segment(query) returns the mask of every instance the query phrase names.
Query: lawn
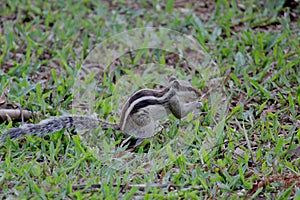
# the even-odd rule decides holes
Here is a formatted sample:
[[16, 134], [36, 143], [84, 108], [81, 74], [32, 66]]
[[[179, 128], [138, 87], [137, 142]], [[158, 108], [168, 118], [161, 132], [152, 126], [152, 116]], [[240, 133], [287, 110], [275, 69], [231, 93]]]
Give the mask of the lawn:
[[[300, 6], [298, 0], [288, 1], [265, 0], [235, 1], [220, 0], [216, 1], [196, 1], [167, 0], [163, 2], [142, 0], [137, 2], [129, 0], [99, 1], [57, 1], [49, 2], [37, 0], [33, 1], [2, 1], [0, 5], [0, 134], [4, 133], [7, 129], [29, 123], [36, 123], [49, 117], [77, 113], [93, 115], [110, 122], [119, 122], [121, 107], [127, 98], [139, 89], [146, 88], [161, 89], [171, 75], [189, 81], [203, 93], [201, 110], [190, 114], [181, 121], [171, 115], [165, 120], [158, 134], [145, 140], [138, 147], [132, 148], [136, 140], [112, 129], [104, 130], [99, 129], [86, 131], [64, 130], [43, 137], [27, 135], [16, 140], [6, 139], [0, 147], [0, 195], [1, 199], [147, 199], [300, 199], [300, 118], [299, 112], [300, 98], [300, 47]], [[93, 89], [81, 87], [85, 85], [92, 85]], [[86, 79], [82, 82], [82, 73]]]

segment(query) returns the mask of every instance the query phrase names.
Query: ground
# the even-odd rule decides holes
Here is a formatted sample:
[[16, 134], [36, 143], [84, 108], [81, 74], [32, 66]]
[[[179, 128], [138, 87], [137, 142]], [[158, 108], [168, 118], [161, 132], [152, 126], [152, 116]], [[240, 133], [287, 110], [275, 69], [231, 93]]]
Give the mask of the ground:
[[[218, 68], [219, 85], [228, 103], [225, 113], [216, 116], [220, 121], [214, 129], [210, 123], [213, 111], [209, 104], [209, 96], [203, 99], [204, 105], [198, 120], [190, 115], [185, 120], [180, 121], [171, 116], [168, 120], [168, 126], [161, 133], [146, 141], [133, 152], [138, 159], [133, 166], [127, 165], [133, 157], [124, 158], [121, 154], [129, 151], [119, 145], [125, 140], [123, 135], [109, 130], [104, 134], [92, 136], [79, 134], [74, 130], [64, 130], [45, 137], [27, 136], [14, 141], [8, 139], [0, 149], [0, 198], [66, 199], [101, 198], [120, 199], [145, 198], [150, 199], [179, 198], [200, 199], [291, 199], [300, 197], [300, 178], [299, 169], [300, 146], [299, 115], [300, 93], [299, 47], [300, 41], [299, 1], [256, 1], [194, 1], [168, 0], [164, 2], [142, 0], [138, 2], [118, 0], [105, 2], [83, 1], [57, 1], [49, 3], [37, 0], [29, 3], [22, 1], [4, 1], [0, 3], [0, 95], [1, 133], [13, 126], [20, 126], [22, 119], [7, 118], [7, 109], [22, 113], [26, 123], [36, 123], [51, 116], [59, 116], [71, 111], [74, 77], [81, 65], [95, 46], [119, 33], [135, 28], [154, 27], [163, 27], [192, 36], [215, 62]], [[118, 89], [115, 84], [116, 79], [126, 73], [135, 75], [141, 71], [143, 64], [151, 62], [161, 64], [179, 63], [176, 73], [180, 77], [190, 77], [194, 85], [203, 91], [207, 90], [206, 82], [199, 79], [199, 70], [186, 67], [185, 63], [172, 53], [150, 49], [128, 52], [111, 63], [116, 73], [113, 77], [100, 76], [103, 87], [99, 88], [103, 92], [97, 107], [98, 116], [111, 122], [119, 120], [118, 109], [107, 103]], [[153, 80], [151, 76], [141, 80], [141, 76], [136, 76], [132, 85], [138, 85], [133, 90], [141, 88]], [[186, 133], [193, 133], [193, 138], [186, 143]], [[153, 162], [149, 162], [158, 152], [160, 156]], [[160, 87], [153, 82], [146, 87]], [[185, 141], [179, 145], [172, 141]], [[114, 151], [113, 158], [107, 151]], [[162, 160], [169, 161], [162, 166]], [[175, 153], [177, 147], [181, 151]]]

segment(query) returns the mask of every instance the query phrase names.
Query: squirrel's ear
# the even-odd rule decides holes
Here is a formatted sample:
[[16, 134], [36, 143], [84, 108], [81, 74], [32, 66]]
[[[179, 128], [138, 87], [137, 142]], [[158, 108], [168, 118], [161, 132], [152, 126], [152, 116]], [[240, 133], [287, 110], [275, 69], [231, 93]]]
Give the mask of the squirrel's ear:
[[170, 83], [178, 79], [174, 76], [171, 76], [169, 79], [169, 81]]

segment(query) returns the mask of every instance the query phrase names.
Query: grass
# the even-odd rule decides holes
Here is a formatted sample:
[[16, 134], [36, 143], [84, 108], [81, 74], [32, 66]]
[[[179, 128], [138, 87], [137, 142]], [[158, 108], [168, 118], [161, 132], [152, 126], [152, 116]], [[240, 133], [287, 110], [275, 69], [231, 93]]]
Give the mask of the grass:
[[[265, 6], [259, 1], [222, 1], [198, 3], [191, 1], [194, 6], [169, 0], [164, 3], [143, 0], [138, 3], [117, 0], [110, 3], [59, 1], [52, 3], [41, 1], [33, 1], [29, 4], [21, 1], [8, 1], [0, 3], [1, 22], [0, 47], [0, 93], [5, 90], [7, 95], [6, 103], [12, 106], [35, 112], [38, 117], [29, 121], [36, 123], [41, 119], [64, 114], [71, 111], [73, 85], [76, 80], [75, 75], [80, 69], [80, 65], [96, 45], [118, 33], [135, 28], [142, 28], [150, 26], [161, 26], [193, 36], [215, 60], [218, 66], [221, 79], [219, 87], [223, 87], [228, 103], [227, 113], [218, 116], [224, 120], [212, 129], [211, 124], [215, 110], [208, 105], [209, 100], [204, 102], [203, 113], [197, 121], [190, 114], [183, 122], [170, 117], [171, 125], [163, 133], [145, 141], [135, 152], [134, 157], [120, 145], [124, 139], [123, 135], [109, 130], [102, 134], [96, 131], [92, 134], [79, 135], [71, 131], [65, 130], [42, 138], [35, 136], [27, 136], [16, 141], [7, 141], [0, 149], [0, 198], [65, 199], [103, 198], [112, 199], [129, 199], [133, 198], [158, 199], [170, 198], [210, 199], [291, 199], [300, 197], [299, 150], [300, 133], [299, 128], [300, 81], [299, 66], [299, 4], [295, 1], [265, 1]], [[157, 64], [176, 61], [173, 55], [166, 60], [167, 53], [163, 51], [154, 51], [140, 50], [122, 56], [112, 63], [116, 68], [116, 76], [121, 78], [121, 68], [129, 75], [129, 84], [125, 85], [131, 91], [144, 87], [158, 87], [153, 79], [157, 74], [148, 74], [145, 79], [134, 71], [151, 61]], [[110, 102], [127, 95], [118, 90], [111, 77], [107, 77], [95, 93], [99, 100], [95, 109], [100, 117], [112, 121], [118, 121], [119, 101], [115, 105]], [[20, 123], [4, 121], [0, 126], [1, 132]], [[191, 73], [192, 80], [200, 88], [204, 87], [197, 75]], [[176, 75], [180, 77], [186, 77], [185, 71], [178, 65]], [[124, 152], [126, 157], [117, 157]], [[163, 80], [162, 76], [154, 80]]]

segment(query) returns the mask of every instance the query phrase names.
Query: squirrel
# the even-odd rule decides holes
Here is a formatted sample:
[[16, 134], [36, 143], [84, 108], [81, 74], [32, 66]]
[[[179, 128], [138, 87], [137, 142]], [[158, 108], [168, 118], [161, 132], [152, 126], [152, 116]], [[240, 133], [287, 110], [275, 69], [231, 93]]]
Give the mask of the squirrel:
[[14, 139], [26, 134], [44, 136], [64, 129], [75, 128], [79, 130], [91, 129], [95, 129], [100, 126], [104, 130], [111, 128], [114, 130], [118, 130], [127, 135], [133, 136], [137, 138], [147, 138], [153, 136], [158, 120], [162, 119], [172, 113], [176, 118], [180, 119], [184, 117], [189, 113], [202, 107], [202, 103], [196, 100], [202, 95], [199, 90], [194, 87], [187, 81], [179, 80], [175, 77], [171, 77], [169, 80], [169, 85], [161, 90], [145, 89], [139, 90], [129, 97], [123, 106], [119, 123], [111, 123], [97, 118], [84, 115], [70, 115], [54, 117], [44, 120], [37, 124], [27, 124], [17, 128], [12, 128], [5, 132], [0, 141], [4, 141], [8, 137]]

